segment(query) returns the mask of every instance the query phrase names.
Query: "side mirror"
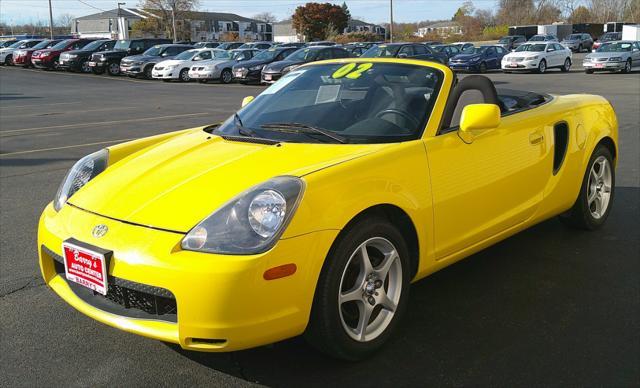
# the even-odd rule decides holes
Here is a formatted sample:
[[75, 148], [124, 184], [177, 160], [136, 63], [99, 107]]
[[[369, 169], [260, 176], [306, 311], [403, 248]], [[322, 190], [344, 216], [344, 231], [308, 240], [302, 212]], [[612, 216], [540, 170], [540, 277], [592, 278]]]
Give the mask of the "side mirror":
[[467, 144], [471, 144], [479, 133], [496, 128], [499, 126], [501, 118], [500, 108], [494, 104], [470, 104], [464, 108], [461, 116], [460, 127], [458, 133], [460, 138]]
[[241, 107], [244, 107], [254, 100], [254, 96], [247, 96], [242, 100]]

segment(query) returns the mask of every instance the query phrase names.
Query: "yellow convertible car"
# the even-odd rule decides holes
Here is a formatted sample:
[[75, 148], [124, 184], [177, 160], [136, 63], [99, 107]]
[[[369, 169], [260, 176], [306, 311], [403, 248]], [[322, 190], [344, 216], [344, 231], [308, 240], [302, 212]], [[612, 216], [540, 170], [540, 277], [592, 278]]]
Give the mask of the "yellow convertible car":
[[354, 360], [366, 357], [386, 342], [407, 310], [409, 284], [543, 220], [557, 216], [568, 225], [593, 231], [605, 222], [613, 202], [618, 139], [616, 113], [603, 97], [588, 95], [558, 96], [510, 90], [497, 90], [488, 78], [473, 75], [458, 81], [449, 67], [418, 60], [361, 58], [315, 62], [293, 70], [254, 99], [246, 98], [241, 109], [221, 124], [164, 134], [109, 147], [80, 159], [66, 175], [54, 199], [41, 216], [38, 235], [39, 264], [46, 283], [68, 304], [98, 321], [123, 330], [200, 351], [231, 351], [259, 346], [303, 334], [319, 349], [338, 358]]

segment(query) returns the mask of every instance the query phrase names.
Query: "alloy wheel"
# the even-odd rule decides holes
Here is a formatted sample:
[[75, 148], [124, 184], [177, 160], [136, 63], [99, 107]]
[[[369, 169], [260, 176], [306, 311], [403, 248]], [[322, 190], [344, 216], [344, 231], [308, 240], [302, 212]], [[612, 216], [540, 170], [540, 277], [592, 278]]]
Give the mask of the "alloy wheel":
[[232, 73], [228, 70], [223, 70], [222, 74], [221, 75], [221, 79], [222, 83], [228, 84], [229, 83], [232, 81]]
[[631, 71], [632, 65], [631, 67], [631, 62], [632, 61], [628, 60], [625, 65], [625, 67], [624, 72], [626, 73], [630, 73]]
[[188, 73], [188, 69], [183, 69], [180, 73], [179, 75], [182, 82], [189, 82], [190, 80], [190, 78]]
[[402, 273], [403, 269], [401, 260], [396, 248], [389, 240], [381, 237], [374, 237], [362, 243], [351, 255], [341, 277], [338, 304], [339, 313], [342, 326], [349, 337], [358, 342], [366, 342], [374, 340], [386, 330], [393, 318], [401, 296], [403, 277]]
[[568, 57], [565, 61], [564, 66], [565, 73], [566, 72], [570, 71], [571, 66], [571, 62], [569, 58]]
[[546, 71], [546, 61], [542, 60], [539, 64], [538, 69], [540, 74], [541, 73], [545, 73]]
[[608, 161], [604, 156], [599, 156], [594, 162], [591, 167], [587, 189], [587, 203], [592, 217], [597, 220], [603, 217], [607, 210], [611, 199], [612, 181], [612, 175], [610, 163]]
[[82, 62], [81, 67], [81, 72], [86, 73], [92, 72], [91, 71], [91, 67], [89, 66], [89, 62], [86, 60]]

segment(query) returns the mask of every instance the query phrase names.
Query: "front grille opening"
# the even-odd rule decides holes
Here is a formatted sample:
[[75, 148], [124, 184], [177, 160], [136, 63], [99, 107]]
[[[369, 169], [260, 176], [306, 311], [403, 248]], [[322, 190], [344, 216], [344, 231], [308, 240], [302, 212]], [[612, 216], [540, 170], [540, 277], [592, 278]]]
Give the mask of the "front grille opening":
[[226, 339], [219, 339], [199, 338], [187, 338], [187, 344], [196, 346], [200, 345], [208, 347], [221, 347], [225, 345], [226, 345], [227, 341]]
[[[104, 311], [123, 316], [142, 319], [151, 319], [172, 322], [177, 322], [177, 303], [174, 295], [167, 289], [134, 282], [111, 276], [108, 279], [108, 286], [107, 295], [100, 294], [73, 282], [67, 282], [74, 293], [81, 299], [92, 306]], [[64, 265], [62, 256], [43, 246], [43, 253], [52, 259], [55, 271], [66, 281]]]
[[558, 123], [554, 126], [554, 150], [553, 171], [553, 175], [557, 174], [562, 166], [567, 151], [569, 135], [569, 130], [568, 126], [566, 122]]

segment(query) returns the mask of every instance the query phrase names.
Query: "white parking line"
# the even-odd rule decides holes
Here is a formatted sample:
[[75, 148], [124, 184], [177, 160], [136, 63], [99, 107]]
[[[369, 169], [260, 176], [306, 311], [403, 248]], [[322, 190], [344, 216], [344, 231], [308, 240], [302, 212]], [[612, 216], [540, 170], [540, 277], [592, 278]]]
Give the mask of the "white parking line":
[[66, 128], [73, 128], [91, 126], [100, 126], [105, 125], [126, 123], [135, 122], [154, 121], [166, 119], [189, 117], [209, 115], [212, 114], [209, 112], [201, 112], [197, 113], [165, 116], [159, 116], [135, 119], [131, 119], [107, 121], [71, 124], [63, 125], [28, 128], [12, 130], [0, 131], [0, 137], [9, 137], [5, 134], [29, 132], [42, 130]]
[[38, 107], [47, 106], [68, 105], [76, 104], [80, 104], [83, 102], [78, 101], [76, 102], [55, 103], [39, 104], [17, 105], [1, 105], [0, 108], [4, 109], [23, 108]]
[[93, 109], [83, 110], [66, 110], [63, 112], [42, 112], [31, 114], [3, 115], [3, 119], [12, 118], [35, 117], [61, 116], [59, 115], [66, 116], [75, 114], [79, 114], [91, 112], [98, 112], [127, 110], [140, 109], [137, 107], [112, 107], [108, 108]]
[[0, 158], [10, 156], [41, 152], [57, 150], [75, 148], [90, 146], [105, 144], [118, 143], [134, 140], [138, 138], [129, 138], [127, 139], [120, 139], [116, 140], [99, 142], [80, 144], [60, 147], [55, 147], [40, 149], [29, 150], [21, 151], [6, 153], [0, 153]]

